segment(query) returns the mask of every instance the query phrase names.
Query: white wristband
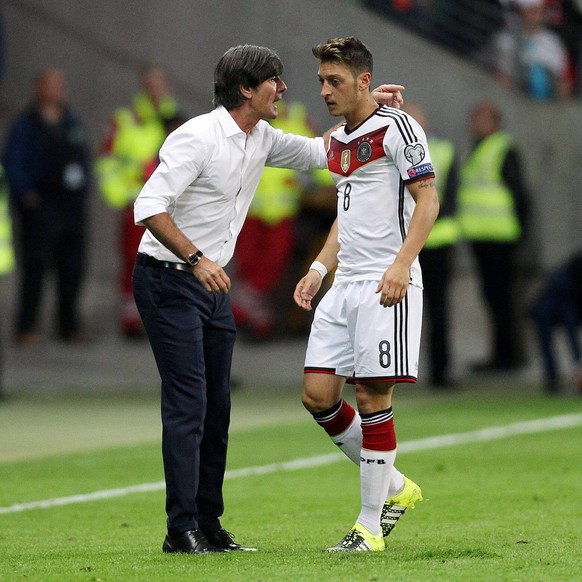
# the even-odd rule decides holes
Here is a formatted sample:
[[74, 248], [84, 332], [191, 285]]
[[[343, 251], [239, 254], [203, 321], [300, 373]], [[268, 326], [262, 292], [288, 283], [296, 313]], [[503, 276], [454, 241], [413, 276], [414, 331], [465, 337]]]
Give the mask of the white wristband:
[[322, 279], [325, 277], [328, 272], [327, 269], [324, 264], [319, 261], [315, 261], [310, 265], [310, 270], [314, 270], [318, 272]]

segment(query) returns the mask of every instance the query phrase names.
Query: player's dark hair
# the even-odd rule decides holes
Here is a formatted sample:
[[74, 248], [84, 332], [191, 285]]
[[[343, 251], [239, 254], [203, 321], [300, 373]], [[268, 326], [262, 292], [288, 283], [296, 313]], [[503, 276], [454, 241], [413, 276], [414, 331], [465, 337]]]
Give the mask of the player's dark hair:
[[241, 92], [241, 88], [255, 89], [266, 80], [272, 77], [280, 76], [283, 70], [283, 65], [281, 60], [275, 52], [269, 48], [251, 45], [241, 45], [231, 48], [223, 55], [217, 64], [214, 73], [214, 106], [223, 105], [228, 111], [244, 104], [245, 98]]
[[371, 53], [364, 43], [357, 37], [351, 36], [341, 38], [329, 39], [326, 43], [315, 45], [312, 49], [312, 54], [322, 62], [336, 62], [344, 64], [351, 69], [356, 76], [364, 72], [373, 72], [373, 58]]

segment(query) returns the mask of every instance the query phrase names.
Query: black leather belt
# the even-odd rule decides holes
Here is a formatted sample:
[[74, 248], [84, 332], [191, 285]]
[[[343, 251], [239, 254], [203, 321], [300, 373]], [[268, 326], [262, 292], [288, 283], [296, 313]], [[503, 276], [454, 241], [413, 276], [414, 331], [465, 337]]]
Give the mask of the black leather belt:
[[147, 266], [161, 268], [165, 268], [183, 271], [187, 272], [192, 273], [191, 267], [184, 263], [165, 261], [158, 260], [152, 257], [142, 253], [137, 253], [136, 258], [136, 264], [143, 266]]

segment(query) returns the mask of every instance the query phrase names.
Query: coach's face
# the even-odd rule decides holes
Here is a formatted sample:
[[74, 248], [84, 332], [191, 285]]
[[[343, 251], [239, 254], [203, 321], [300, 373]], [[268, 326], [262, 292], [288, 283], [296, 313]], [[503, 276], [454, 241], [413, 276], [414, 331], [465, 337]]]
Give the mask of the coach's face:
[[341, 63], [331, 62], [322, 62], [319, 68], [318, 75], [321, 85], [321, 90], [320, 94], [323, 98], [331, 115], [336, 116], [347, 116], [358, 107], [360, 94], [358, 90], [358, 78], [355, 78], [351, 70], [345, 65]]
[[275, 76], [266, 80], [260, 84], [257, 88], [252, 90], [249, 94], [249, 103], [252, 110], [257, 119], [275, 119], [278, 114], [276, 102], [282, 98], [282, 94], [286, 91], [287, 87], [283, 80], [279, 76]]

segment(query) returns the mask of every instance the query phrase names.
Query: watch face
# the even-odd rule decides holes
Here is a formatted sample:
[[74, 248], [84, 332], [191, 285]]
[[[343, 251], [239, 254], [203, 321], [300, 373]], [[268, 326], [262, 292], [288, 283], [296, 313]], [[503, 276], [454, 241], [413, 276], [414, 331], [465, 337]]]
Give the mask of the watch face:
[[196, 253], [192, 253], [194, 254], [189, 255], [187, 261], [187, 262], [191, 267], [195, 267], [199, 262], [200, 261], [201, 253], [200, 254]]

